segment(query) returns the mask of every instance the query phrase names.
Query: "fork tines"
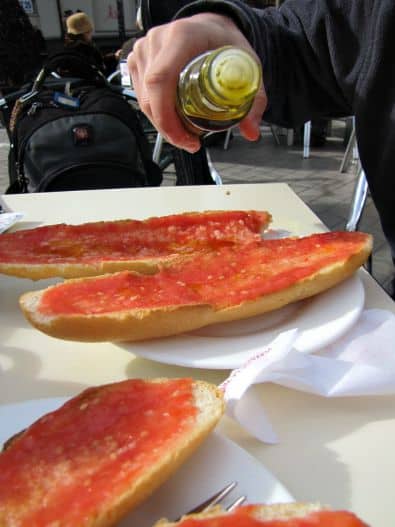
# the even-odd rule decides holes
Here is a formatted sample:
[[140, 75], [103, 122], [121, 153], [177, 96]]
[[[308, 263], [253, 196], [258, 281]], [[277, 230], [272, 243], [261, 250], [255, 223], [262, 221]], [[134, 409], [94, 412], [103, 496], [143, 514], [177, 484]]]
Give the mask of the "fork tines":
[[[202, 512], [222, 502], [232, 491], [237, 485], [237, 482], [233, 481], [220, 490], [203, 502], [198, 505], [186, 514], [194, 514]], [[240, 496], [225, 508], [229, 511], [232, 510], [238, 506], [246, 500], [246, 496]]]

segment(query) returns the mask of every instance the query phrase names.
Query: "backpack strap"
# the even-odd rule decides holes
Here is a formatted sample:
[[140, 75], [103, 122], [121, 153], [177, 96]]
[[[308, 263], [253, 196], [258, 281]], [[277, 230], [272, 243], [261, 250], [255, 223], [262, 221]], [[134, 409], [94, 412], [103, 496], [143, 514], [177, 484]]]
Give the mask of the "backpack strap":
[[62, 67], [65, 69], [75, 66], [88, 71], [91, 75], [93, 80], [99, 81], [104, 85], [109, 84], [103, 73], [99, 69], [96, 65], [92, 64], [89, 60], [82, 55], [76, 52], [71, 51], [63, 51], [52, 55], [48, 59], [34, 81], [32, 91], [37, 91], [41, 89], [47, 79], [53, 72]]

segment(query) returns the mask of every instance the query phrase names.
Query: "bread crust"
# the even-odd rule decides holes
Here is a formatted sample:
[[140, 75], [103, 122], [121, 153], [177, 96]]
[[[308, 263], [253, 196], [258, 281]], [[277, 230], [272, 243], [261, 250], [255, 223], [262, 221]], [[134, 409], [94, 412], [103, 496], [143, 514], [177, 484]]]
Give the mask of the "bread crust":
[[[205, 421], [190, 434], [178, 448], [170, 451], [164, 459], [140, 478], [118, 498], [117, 502], [101, 516], [96, 518], [94, 523], [88, 527], [109, 527], [115, 524], [123, 517], [141, 503], [166, 481], [198, 448], [214, 428], [224, 413], [225, 405], [223, 398], [223, 393], [214, 385], [201, 381], [195, 381], [194, 392], [197, 405], [201, 394], [210, 394], [211, 404], [210, 409], [207, 413]], [[160, 378], [152, 382], [161, 382]]]
[[[333, 525], [340, 526], [342, 524], [349, 526], [360, 527], [368, 527], [352, 513], [345, 511], [332, 511], [324, 507], [317, 503], [297, 502], [290, 503], [280, 503], [268, 505], [253, 505], [241, 506], [237, 510], [244, 509], [248, 516], [261, 522], [263, 527], [272, 521], [285, 526], [289, 524], [296, 527], [308, 524], [304, 521], [312, 514], [313, 518], [309, 525], [320, 525], [319, 518], [314, 515], [324, 511], [331, 518], [333, 513]], [[225, 518], [234, 514], [234, 512], [228, 512], [219, 506], [216, 506], [202, 513], [187, 515], [183, 517], [178, 521], [173, 522], [165, 519], [162, 519], [155, 523], [153, 527], [182, 527], [184, 520], [201, 520], [216, 519], [215, 523], [216, 527], [220, 527], [221, 523], [220, 518]], [[328, 516], [326, 516], [325, 525], [329, 525], [328, 520]], [[339, 520], [339, 515], [344, 519], [344, 523]], [[242, 525], [239, 518], [237, 525]], [[296, 522], [299, 518], [302, 523]]]
[[137, 260], [115, 260], [101, 261], [89, 264], [85, 263], [41, 264], [0, 263], [0, 274], [35, 280], [59, 277], [68, 279], [94, 276], [128, 270], [145, 274], [154, 274], [160, 266], [168, 266], [187, 258], [189, 257], [174, 254], [173, 255]]
[[[254, 505], [251, 509], [250, 516], [263, 521], [272, 519], [283, 520], [294, 518], [302, 518], [312, 512], [323, 510], [323, 508], [319, 503], [291, 502], [289, 503], [279, 503], [267, 505]], [[227, 511], [220, 506], [214, 506], [207, 510], [200, 513], [185, 515], [179, 520], [174, 522], [163, 518], [156, 522], [153, 527], [179, 527], [184, 519], [193, 519], [200, 520], [231, 515], [232, 513]]]
[[37, 328], [47, 334], [61, 339], [92, 342], [97, 341], [138, 341], [168, 336], [182, 333], [217, 323], [243, 319], [266, 313], [297, 301], [313, 296], [334, 286], [349, 277], [367, 260], [372, 248], [372, 238], [367, 236], [366, 241], [359, 251], [344, 261], [332, 264], [282, 290], [259, 297], [252, 301], [248, 301], [222, 309], [215, 309], [210, 305], [204, 304], [198, 305], [170, 306], [148, 309], [135, 309], [95, 315], [96, 314], [44, 316], [38, 310], [40, 299], [45, 290], [27, 293], [20, 298], [20, 306], [27, 319]]
[[[120, 493], [106, 509], [86, 519], [79, 527], [108, 527], [112, 526], [144, 500], [176, 471], [179, 466], [194, 452], [210, 433], [223, 415], [224, 409], [224, 403], [222, 391], [212, 384], [202, 381], [192, 381], [195, 404], [198, 409], [198, 414], [193, 428], [186, 433], [184, 437], [178, 439], [157, 462], [136, 479], [125, 484], [124, 492]], [[13, 515], [13, 510], [4, 510], [0, 505], [0, 525], [7, 525], [7, 514]], [[14, 440], [7, 450], [18, 449], [18, 443], [29, 430], [26, 431]], [[169, 379], [151, 379], [145, 382], [154, 383], [167, 382]], [[106, 439], [104, 436], [101, 440], [105, 443]], [[113, 432], [116, 433], [116, 427]], [[28, 512], [34, 513], [34, 510]]]

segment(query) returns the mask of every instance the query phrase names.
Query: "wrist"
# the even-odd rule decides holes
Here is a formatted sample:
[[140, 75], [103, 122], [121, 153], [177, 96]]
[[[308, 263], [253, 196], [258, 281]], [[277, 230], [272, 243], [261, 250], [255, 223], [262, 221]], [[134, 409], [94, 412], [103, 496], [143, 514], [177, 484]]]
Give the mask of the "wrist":
[[254, 55], [256, 55], [250, 44], [235, 22], [228, 16], [216, 13], [206, 12], [193, 15], [184, 20], [191, 25], [191, 31], [193, 29], [199, 28], [200, 36], [205, 35], [206, 49], [209, 50], [224, 46], [230, 45], [244, 49]]

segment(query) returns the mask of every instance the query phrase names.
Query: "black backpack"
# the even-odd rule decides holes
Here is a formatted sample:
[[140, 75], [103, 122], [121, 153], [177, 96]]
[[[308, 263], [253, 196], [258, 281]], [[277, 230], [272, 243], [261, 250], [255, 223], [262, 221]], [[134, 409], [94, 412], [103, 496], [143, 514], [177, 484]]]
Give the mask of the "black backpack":
[[[11, 125], [11, 145], [9, 162], [10, 184], [9, 193], [24, 192], [37, 192], [154, 186], [160, 185], [162, 180], [161, 170], [152, 160], [152, 149], [143, 129], [138, 113], [123, 95], [121, 87], [109, 85], [102, 75], [92, 67], [92, 75], [84, 79], [48, 79], [49, 72], [62, 61], [62, 57], [57, 56], [48, 63], [38, 76], [30, 92], [19, 99], [15, 105]], [[67, 61], [75, 60], [68, 54]]]

